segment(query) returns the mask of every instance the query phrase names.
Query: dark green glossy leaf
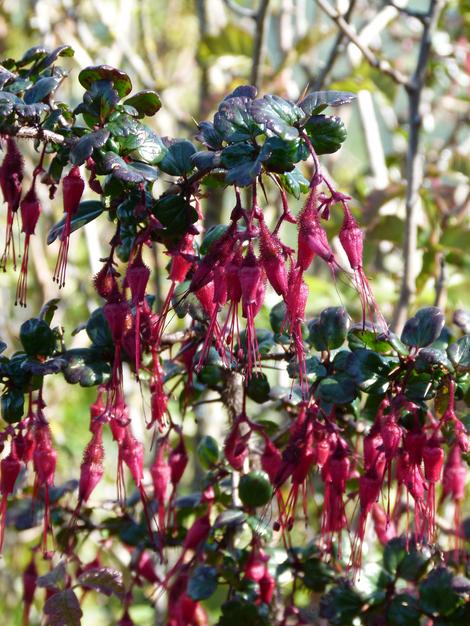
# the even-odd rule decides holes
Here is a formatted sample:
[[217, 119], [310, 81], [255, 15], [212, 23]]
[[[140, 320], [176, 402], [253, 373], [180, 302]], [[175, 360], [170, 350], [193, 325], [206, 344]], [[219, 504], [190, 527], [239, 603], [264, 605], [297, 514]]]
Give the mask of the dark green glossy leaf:
[[268, 617], [262, 615], [256, 605], [239, 599], [230, 600], [222, 605], [222, 614], [216, 626], [238, 626], [242, 625], [259, 626], [271, 626], [271, 622]]
[[170, 235], [179, 237], [184, 235], [190, 225], [196, 222], [198, 218], [198, 214], [192, 206], [184, 197], [177, 195], [168, 195], [159, 199], [155, 204], [153, 212], [163, 226], [165, 226]]
[[51, 355], [55, 347], [56, 339], [53, 332], [45, 321], [35, 318], [23, 322], [20, 328], [20, 340], [27, 355], [34, 356], [47, 356]]
[[420, 626], [421, 622], [421, 613], [418, 600], [409, 594], [407, 593], [400, 593], [393, 597], [387, 609], [387, 625], [392, 626]]
[[353, 401], [357, 394], [355, 381], [345, 374], [337, 374], [323, 379], [322, 379], [317, 389], [317, 394], [321, 401], [327, 404], [347, 404]]
[[336, 91], [319, 91], [307, 94], [298, 105], [305, 112], [305, 118], [319, 113], [324, 109], [329, 106], [335, 107], [352, 102], [356, 97], [356, 95], [350, 92]]
[[420, 600], [423, 610], [430, 614], [437, 614], [441, 616], [447, 616], [454, 612], [458, 607], [464, 603], [464, 597], [457, 592], [453, 587], [453, 582], [454, 578], [452, 572], [443, 566], [432, 570], [428, 576], [419, 584]]
[[225, 234], [228, 229], [228, 226], [221, 224], [217, 224], [210, 227], [206, 232], [203, 239], [200, 248], [200, 252], [202, 256], [208, 253], [212, 245], [217, 241]]
[[251, 113], [252, 98], [244, 96], [232, 96], [226, 98], [220, 105], [217, 112], [214, 117], [214, 129], [227, 141], [236, 143], [237, 142], [253, 139], [264, 131], [261, 125], [255, 122]]
[[138, 113], [138, 117], [153, 116], [161, 109], [161, 101], [157, 93], [152, 90], [142, 90], [125, 100], [125, 104], [133, 107]]
[[145, 135], [141, 139], [138, 147], [130, 155], [137, 160], [142, 161], [151, 165], [154, 165], [160, 162], [164, 156], [167, 150], [159, 136], [145, 125], [141, 125], [141, 128], [145, 130]]
[[205, 600], [212, 596], [217, 588], [217, 572], [216, 568], [206, 565], [201, 565], [196, 567], [189, 580], [187, 590], [188, 595], [195, 601]]
[[412, 318], [407, 321], [401, 335], [401, 339], [406, 345], [420, 348], [428, 346], [438, 338], [441, 332], [445, 322], [442, 312], [436, 307], [428, 307], [419, 310]]
[[316, 153], [320, 155], [333, 153], [340, 149], [347, 136], [347, 130], [341, 118], [334, 116], [315, 115], [310, 118], [305, 126], [305, 131], [308, 135]]
[[265, 95], [264, 97], [254, 101], [251, 110], [254, 120], [265, 128], [284, 140], [289, 141], [295, 140], [299, 134], [298, 130], [294, 125], [298, 123], [304, 116], [303, 110], [290, 101], [276, 95]]
[[81, 137], [73, 147], [70, 153], [71, 162], [76, 165], [80, 165], [86, 161], [92, 155], [94, 150], [104, 146], [110, 135], [109, 131], [106, 129], [99, 129]]
[[159, 168], [166, 173], [175, 176], [185, 176], [193, 170], [192, 156], [196, 153], [196, 149], [190, 141], [182, 139], [184, 140], [176, 140], [169, 145], [168, 149], [163, 158], [159, 163]]
[[107, 65], [102, 65], [98, 66], [90, 66], [82, 70], [79, 74], [78, 78], [80, 83], [85, 89], [89, 90], [93, 83], [97, 81], [103, 80], [112, 82], [115, 89], [121, 98], [129, 94], [132, 88], [132, 84], [129, 77], [125, 72]]
[[68, 45], [64, 44], [59, 46], [51, 52], [44, 56], [37, 64], [34, 69], [37, 72], [41, 72], [45, 69], [53, 64], [60, 57], [70, 57], [74, 56], [74, 51], [72, 47]]
[[[100, 201], [88, 200], [80, 203], [79, 207], [76, 213], [72, 216], [70, 228], [70, 232], [73, 232], [77, 230], [98, 217], [103, 213], [104, 207]], [[65, 216], [52, 227], [48, 234], [47, 241], [48, 245], [52, 244], [56, 239], [61, 237], [65, 224]]]
[[353, 622], [354, 618], [358, 616], [364, 604], [364, 602], [360, 594], [352, 588], [353, 587], [345, 581], [334, 587], [320, 599], [320, 615], [329, 621], [329, 623], [335, 626], [350, 626]]
[[27, 90], [24, 95], [24, 103], [29, 104], [40, 102], [55, 91], [60, 83], [59, 79], [55, 77], [45, 77], [38, 80], [34, 85], [34, 86]]
[[204, 122], [199, 123], [198, 127], [199, 131], [195, 136], [196, 139], [212, 150], [221, 150], [223, 147], [223, 142], [224, 138], [222, 134], [216, 130], [211, 122], [204, 121]]
[[133, 168], [131, 163], [129, 163], [118, 155], [111, 151], [104, 153], [97, 162], [99, 166], [99, 171], [105, 173], [110, 174], [115, 178], [125, 183], [138, 184], [144, 182], [145, 178], [139, 171], [137, 168]]
[[447, 353], [450, 359], [456, 368], [461, 371], [470, 371], [470, 334], [467, 334], [448, 346]]
[[269, 400], [270, 385], [266, 376], [263, 372], [258, 374], [255, 374], [249, 379], [247, 387], [247, 394], [249, 398], [260, 404], [261, 404]]
[[24, 393], [19, 389], [11, 388], [1, 395], [1, 409], [2, 417], [8, 424], [14, 424], [22, 419], [24, 412]]

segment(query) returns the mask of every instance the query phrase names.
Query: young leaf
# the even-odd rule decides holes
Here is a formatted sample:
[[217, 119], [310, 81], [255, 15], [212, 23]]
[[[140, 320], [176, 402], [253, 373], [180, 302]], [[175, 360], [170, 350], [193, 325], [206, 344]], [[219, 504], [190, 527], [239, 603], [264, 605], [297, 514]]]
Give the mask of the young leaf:
[[48, 619], [49, 626], [80, 626], [81, 622], [81, 618], [83, 614], [77, 597], [75, 593], [72, 589], [66, 589], [56, 593], [47, 599], [44, 606], [44, 612]]

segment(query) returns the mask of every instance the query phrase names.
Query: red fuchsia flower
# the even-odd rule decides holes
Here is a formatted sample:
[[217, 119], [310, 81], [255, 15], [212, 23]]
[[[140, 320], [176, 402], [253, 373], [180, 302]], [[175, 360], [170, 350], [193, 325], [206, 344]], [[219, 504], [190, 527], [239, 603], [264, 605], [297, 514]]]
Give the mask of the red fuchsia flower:
[[258, 583], [264, 576], [266, 572], [266, 564], [270, 559], [260, 547], [254, 544], [244, 568], [244, 575], [246, 579], [251, 580]]
[[386, 513], [378, 503], [374, 503], [371, 508], [371, 512], [375, 531], [379, 540], [382, 545], [386, 544], [397, 535], [395, 524], [393, 521], [389, 520]]
[[354, 273], [356, 285], [361, 301], [363, 312], [363, 323], [365, 326], [366, 316], [366, 311], [370, 310], [382, 332], [388, 332], [388, 326], [377, 304], [363, 269], [363, 239], [364, 235], [362, 231], [358, 226], [346, 203], [343, 201], [344, 219], [339, 235], [339, 239]]
[[246, 324], [246, 348], [247, 352], [246, 359], [246, 374], [247, 378], [251, 377], [254, 366], [258, 363], [261, 368], [259, 351], [255, 325], [255, 318], [263, 303], [264, 299], [264, 285], [265, 277], [263, 268], [258, 259], [254, 253], [252, 244], [250, 243], [248, 251], [239, 269], [238, 273], [241, 290], [242, 312], [247, 321]]
[[124, 300], [107, 302], [103, 308], [103, 312], [110, 328], [114, 349], [113, 368], [109, 388], [113, 395], [121, 397], [123, 393], [122, 388], [122, 347], [125, 335], [128, 333], [132, 326], [132, 319], [129, 304]]
[[264, 603], [270, 605], [276, 588], [276, 582], [275, 578], [271, 575], [266, 566], [264, 575], [259, 581], [260, 596], [260, 600]]
[[427, 504], [429, 515], [429, 523], [428, 536], [430, 541], [433, 541], [435, 536], [435, 511], [436, 507], [435, 498], [435, 484], [440, 481], [444, 460], [444, 451], [440, 445], [439, 439], [435, 434], [426, 442], [422, 449], [422, 454], [424, 465], [424, 471], [425, 477], [428, 482], [428, 499]]
[[174, 574], [178, 572], [185, 561], [187, 553], [191, 551], [197, 553], [210, 534], [211, 528], [210, 518], [211, 504], [209, 503], [207, 511], [203, 516], [196, 519], [188, 531], [183, 542], [183, 549], [181, 554], [177, 561], [167, 574], [162, 584], [163, 589], [168, 589], [168, 583], [174, 575]]
[[[413, 509], [414, 513], [415, 541], [418, 542], [422, 540], [424, 536], [425, 526], [428, 516], [428, 511], [425, 500], [426, 483], [420, 466], [415, 464], [410, 464], [409, 454], [404, 451], [397, 457], [396, 472], [397, 483], [399, 487], [404, 486], [407, 491], [407, 497], [406, 508], [408, 513], [411, 509], [409, 499], [410, 494], [414, 501], [414, 505]], [[409, 517], [407, 512], [407, 539], [408, 537], [408, 521]], [[390, 517], [389, 509], [386, 514]], [[397, 497], [397, 510], [399, 501]]]
[[32, 185], [21, 202], [20, 209], [22, 225], [22, 231], [25, 235], [24, 247], [20, 274], [17, 286], [15, 304], [19, 303], [22, 306], [26, 307], [27, 283], [28, 266], [30, 237], [35, 233], [35, 229], [41, 212], [41, 206], [36, 194], [35, 185], [35, 178], [33, 178]]
[[301, 268], [292, 268], [289, 274], [289, 289], [285, 297], [286, 309], [286, 320], [289, 327], [290, 334], [293, 341], [299, 368], [299, 375], [301, 387], [305, 397], [307, 392], [306, 381], [305, 350], [302, 335], [302, 323], [305, 317], [305, 311], [309, 293], [307, 285], [303, 280]]
[[455, 506], [454, 515], [454, 525], [456, 536], [456, 551], [460, 546], [466, 540], [462, 537], [461, 524], [461, 504], [465, 497], [465, 488], [467, 476], [467, 469], [462, 459], [461, 450], [458, 444], [454, 444], [451, 448], [445, 464], [443, 473], [441, 503], [447, 496], [453, 501]]
[[22, 189], [21, 184], [23, 179], [24, 167], [24, 161], [15, 141], [12, 137], [7, 137], [6, 141], [7, 145], [6, 153], [0, 169], [0, 186], [4, 200], [7, 204], [7, 221], [4, 251], [0, 262], [0, 266], [5, 272], [11, 247], [14, 268], [16, 269], [16, 260], [13, 233], [13, 224], [14, 216], [17, 212], [19, 207]]
[[91, 495], [103, 476], [104, 470], [103, 464], [104, 454], [104, 450], [102, 440], [102, 423], [98, 423], [94, 428], [93, 435], [84, 452], [80, 472], [79, 488], [77, 509], [79, 509], [83, 503], [87, 502]]
[[38, 572], [36, 567], [34, 554], [23, 573], [22, 579], [23, 585], [23, 624], [26, 626], [29, 624], [29, 616], [31, 607], [33, 603], [35, 593], [37, 585]]
[[80, 174], [79, 166], [73, 166], [70, 171], [63, 179], [62, 183], [65, 220], [63, 230], [60, 237], [60, 247], [53, 279], [58, 284], [61, 289], [65, 284], [65, 280], [69, 246], [69, 242], [71, 231], [71, 222], [78, 209], [85, 185], [85, 183]]
[[96, 171], [96, 166], [94, 161], [91, 157], [86, 160], [86, 169], [91, 172], [88, 180], [88, 184], [91, 190], [97, 194], [102, 196], [103, 190], [101, 184], [97, 178]]
[[248, 446], [248, 442], [251, 436], [251, 429], [247, 428], [245, 433], [243, 433], [240, 427], [242, 424], [246, 424], [246, 420], [242, 414], [235, 421], [231, 429], [224, 442], [224, 451], [227, 462], [237, 471], [242, 470], [249, 451]]
[[1, 494], [0, 511], [0, 552], [3, 547], [5, 528], [8, 496], [12, 494], [21, 468], [21, 464], [18, 458], [14, 444], [13, 444], [9, 455], [0, 461], [0, 490]]
[[140, 336], [141, 338], [140, 323], [141, 309], [142, 307], [148, 282], [150, 277], [150, 269], [143, 263], [142, 256], [142, 244], [138, 249], [127, 269], [126, 276], [126, 281], [131, 291], [132, 305], [135, 310], [135, 322], [134, 326], [135, 340], [135, 370], [136, 378], [139, 379], [139, 374], [141, 359]]
[[[346, 482], [349, 476], [351, 464], [350, 455], [350, 451], [344, 439], [338, 438], [336, 449], [329, 458], [321, 473], [325, 486], [322, 523], [322, 535], [324, 538], [328, 549], [331, 549], [333, 535], [336, 534], [339, 536], [343, 528], [347, 526], [343, 499], [346, 487]], [[338, 547], [341, 545], [339, 540]]]
[[143, 579], [151, 584], [156, 584], [160, 583], [160, 579], [156, 572], [155, 568], [155, 564], [153, 560], [148, 552], [144, 550], [138, 553], [136, 559], [134, 560], [133, 567], [139, 577], [143, 578]]
[[[355, 573], [359, 572], [361, 566], [362, 556], [362, 548], [367, 520], [373, 506], [378, 499], [381, 491], [383, 480], [383, 470], [385, 467], [385, 460], [383, 452], [378, 454], [383, 458], [383, 463], [380, 464], [377, 459], [372, 467], [359, 477], [359, 494], [360, 512], [357, 529], [352, 549], [351, 561]], [[382, 468], [382, 472], [376, 468], [379, 464]]]
[[152, 346], [152, 373], [149, 387], [150, 391], [151, 413], [151, 419], [146, 428], [150, 428], [156, 423], [160, 431], [164, 430], [165, 424], [165, 416], [169, 399], [164, 390], [163, 381], [163, 377], [164, 373], [156, 350]]
[[21, 429], [15, 437], [14, 442], [15, 448], [17, 455], [18, 459], [26, 465], [33, 460], [33, 456], [35, 447], [35, 443], [34, 436], [29, 428], [23, 435]]
[[288, 289], [288, 275], [283, 254], [282, 246], [277, 235], [270, 233], [265, 223], [262, 213], [260, 211], [259, 215], [260, 239], [260, 244], [261, 260], [268, 280], [275, 291], [278, 295], [285, 296]]
[[269, 438], [265, 434], [264, 439], [265, 445], [264, 450], [261, 456], [261, 464], [262, 468], [268, 475], [271, 483], [273, 484], [279, 472], [282, 462], [282, 455], [280, 451]]
[[114, 268], [115, 263], [113, 259], [113, 254], [103, 261], [105, 261], [102, 268], [99, 271], [93, 278], [94, 287], [99, 295], [108, 302], [118, 302], [121, 298], [121, 296], [117, 279], [120, 275], [118, 271]]
[[306, 205], [299, 215], [298, 220], [298, 248], [297, 265], [303, 271], [307, 270], [315, 256], [317, 256], [327, 263], [334, 275], [338, 265], [335, 260], [333, 252], [329, 244], [327, 234], [320, 224], [319, 216], [316, 205], [317, 204], [316, 189], [312, 188], [307, 199]]
[[53, 485], [57, 459], [57, 453], [53, 448], [51, 435], [48, 424], [44, 423], [37, 426], [34, 432], [35, 442], [35, 448], [33, 456], [34, 471], [36, 476], [34, 490], [34, 496], [36, 497], [39, 488], [44, 488], [44, 503], [45, 507], [42, 546], [44, 556], [49, 556], [47, 549], [47, 533], [52, 530], [50, 519], [50, 511], [49, 488]]
[[165, 534], [165, 512], [169, 497], [169, 490], [168, 488], [170, 484], [172, 471], [166, 456], [168, 445], [166, 437], [157, 445], [157, 450], [155, 456], [154, 461], [150, 469], [154, 490], [154, 498], [156, 499], [158, 507], [158, 525], [161, 536]]

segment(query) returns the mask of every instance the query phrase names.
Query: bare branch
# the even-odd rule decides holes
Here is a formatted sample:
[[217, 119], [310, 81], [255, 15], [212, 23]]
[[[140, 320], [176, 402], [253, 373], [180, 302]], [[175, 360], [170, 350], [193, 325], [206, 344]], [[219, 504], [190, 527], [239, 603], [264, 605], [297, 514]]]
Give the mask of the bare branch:
[[402, 7], [397, 4], [394, 0], [389, 0], [388, 4], [394, 8], [399, 12], [405, 15], [419, 20], [424, 23], [426, 19], [428, 14], [426, 12], [418, 11], [413, 10], [406, 7]]
[[68, 139], [62, 135], [58, 133], [40, 128], [41, 127], [28, 127], [30, 126], [16, 127], [11, 126], [0, 129], [0, 134], [4, 134], [26, 139], [36, 139], [40, 141], [56, 143], [56, 144], [71, 143], [73, 140]]
[[269, 3], [269, 0], [261, 0], [260, 5], [255, 18], [255, 38], [253, 51], [252, 64], [250, 79], [251, 85], [258, 86], [260, 75], [260, 67], [263, 55], [264, 37], [265, 26], [267, 11]]
[[416, 291], [416, 275], [417, 271], [416, 262], [418, 222], [417, 215], [418, 194], [423, 174], [423, 159], [419, 149], [419, 138], [421, 126], [421, 99], [425, 78], [425, 73], [431, 49], [431, 36], [437, 22], [440, 13], [445, 4], [445, 0], [431, 0], [428, 13], [424, 23], [416, 67], [407, 89], [409, 112], [409, 128], [408, 147], [406, 163], [406, 182], [407, 186], [405, 203], [406, 213], [404, 247], [404, 267], [399, 299], [393, 316], [392, 327], [396, 332], [402, 328], [406, 320], [409, 305]]
[[[346, 37], [345, 33], [340, 29], [338, 32], [328, 57], [322, 69], [312, 86], [312, 90], [315, 91], [320, 90], [323, 86], [327, 77], [333, 68], [338, 57], [341, 53], [344, 47], [344, 41]], [[350, 2], [347, 10], [344, 14], [343, 18], [346, 23], [349, 23], [353, 11], [357, 0], [350, 0]]]
[[360, 50], [364, 57], [371, 66], [379, 70], [393, 79], [398, 84], [409, 87], [409, 80], [403, 73], [393, 67], [388, 60], [379, 59], [375, 54], [368, 46], [363, 44], [354, 30], [341, 14], [329, 4], [327, 0], [316, 0], [317, 5], [337, 24], [342, 33]]

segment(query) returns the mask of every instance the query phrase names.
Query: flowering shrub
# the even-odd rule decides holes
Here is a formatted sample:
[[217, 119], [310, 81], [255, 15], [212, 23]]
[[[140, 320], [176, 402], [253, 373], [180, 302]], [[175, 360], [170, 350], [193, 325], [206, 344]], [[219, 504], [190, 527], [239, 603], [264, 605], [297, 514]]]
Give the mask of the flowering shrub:
[[[31, 545], [31, 559], [24, 573], [24, 624], [41, 589], [45, 588], [44, 619], [53, 626], [80, 624], [79, 588], [121, 599], [120, 626], [132, 624], [133, 600], [141, 587], [166, 601], [166, 623], [175, 626], [208, 624], [208, 610], [218, 625], [321, 624], [462, 625], [470, 622], [465, 551], [469, 530], [461, 518], [469, 451], [464, 408], [469, 402], [470, 341], [468, 316], [457, 311], [450, 326], [435, 306], [417, 311], [397, 337], [389, 328], [375, 300], [362, 263], [363, 234], [349, 205], [350, 197], [336, 190], [322, 169], [317, 156], [338, 151], [347, 134], [342, 120], [323, 111], [351, 102], [353, 93], [313, 91], [297, 103], [272, 95], [259, 96], [253, 86], [239, 86], [221, 102], [212, 121], [200, 122], [195, 140], [161, 138], [141, 121], [161, 109], [158, 94], [148, 90], [133, 94], [128, 75], [110, 66], [88, 67], [78, 74], [84, 98], [73, 110], [54, 95], [67, 73], [57, 62], [74, 52], [64, 45], [52, 52], [34, 47], [18, 61], [7, 59], [0, 70], [0, 134], [4, 150], [0, 184], [7, 210], [3, 268], [11, 272], [20, 264], [16, 301], [26, 308], [29, 246], [42, 211], [39, 186], [49, 187], [49, 197], [63, 202], [64, 218], [50, 230], [47, 243], [60, 242], [54, 277], [58, 292], [66, 281], [68, 253], [74, 231], [98, 219], [112, 222], [114, 233], [93, 284], [103, 303], [82, 325], [89, 338], [89, 347], [68, 349], [68, 332], [53, 326], [54, 301], [20, 326], [21, 350], [1, 358], [2, 393], [1, 534], [43, 526], [39, 543]], [[59, 375], [68, 383], [97, 389], [89, 420], [90, 438], [74, 480], [55, 485], [56, 468], [64, 462], [54, 448], [43, 378]], [[304, 278], [315, 257], [326, 264], [334, 280], [346, 281], [356, 289], [363, 314], [354, 322], [343, 307], [328, 307], [313, 319], [306, 318], [309, 290]], [[189, 451], [186, 430], [192, 403], [204, 399], [209, 389], [219, 393], [228, 415], [224, 442], [208, 434], [199, 440], [196, 451]], [[116, 501], [111, 511], [90, 505], [110, 459], [104, 457], [104, 439], [112, 435], [117, 461]], [[142, 393], [146, 424], [153, 434], [153, 446], [147, 451], [133, 430], [123, 384], [128, 373]], [[228, 222], [204, 231], [203, 199], [217, 185], [232, 189], [233, 208]], [[168, 290], [160, 307], [150, 292], [149, 248], [156, 243], [168, 256]], [[367, 589], [360, 583], [367, 554], [363, 545], [366, 537], [383, 545], [383, 558]], [[278, 193], [280, 213], [275, 225], [264, 218], [263, 199], [267, 185]], [[324, 227], [332, 211], [342, 213], [338, 256]], [[257, 322], [268, 288], [280, 297], [270, 314], [270, 329]], [[130, 554], [123, 573], [108, 560], [107, 549], [118, 543]], [[199, 465], [199, 491], [188, 494], [182, 487], [189, 462]], [[26, 172], [22, 152], [26, 140], [33, 141], [38, 155], [34, 171]], [[269, 368], [273, 363], [286, 369], [291, 384], [275, 387]], [[282, 240], [285, 222], [298, 225], [295, 250]], [[166, 327], [174, 315], [187, 320], [186, 330], [169, 333]], [[276, 420], [260, 419], [254, 407], [268, 403]], [[15, 215], [20, 221], [24, 250], [15, 248]], [[157, 198], [152, 191], [157, 177], [169, 184]], [[291, 198], [303, 198], [303, 209], [294, 216]], [[314, 163], [307, 179], [298, 164]], [[93, 545], [94, 560], [83, 559]], [[178, 396], [179, 411], [168, 403]], [[454, 520], [439, 516], [444, 507]], [[82, 199], [87, 188], [95, 199]]]

